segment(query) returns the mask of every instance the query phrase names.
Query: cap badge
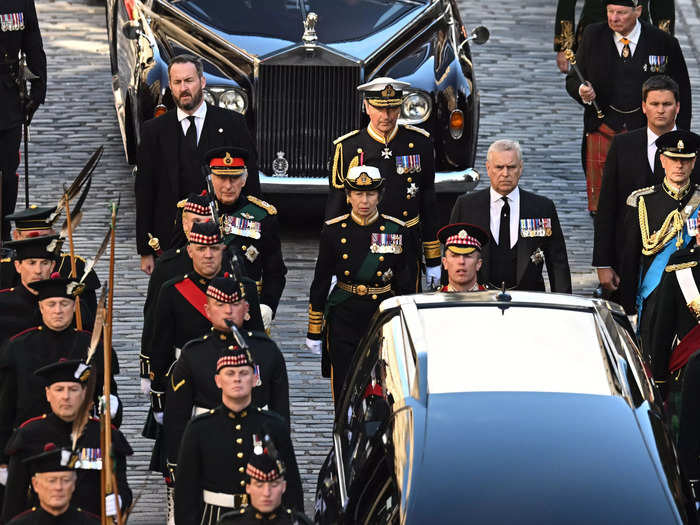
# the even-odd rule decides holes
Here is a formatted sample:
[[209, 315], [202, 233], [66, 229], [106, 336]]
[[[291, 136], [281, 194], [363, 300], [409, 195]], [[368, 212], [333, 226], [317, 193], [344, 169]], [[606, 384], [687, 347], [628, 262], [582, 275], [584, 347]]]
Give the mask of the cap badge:
[[233, 159], [230, 154], [231, 153], [227, 152], [225, 157], [224, 157], [223, 161], [225, 165], [230, 165], [233, 163]]
[[384, 98], [391, 98], [395, 96], [395, 91], [390, 83], [381, 91], [381, 96]]
[[367, 186], [372, 184], [372, 180], [368, 174], [367, 172], [362, 172], [357, 178], [355, 183], [359, 186]]
[[467, 232], [464, 230], [460, 230], [458, 234], [458, 237], [461, 239], [465, 239], [467, 236]]
[[272, 163], [272, 167], [274, 176], [278, 176], [282, 177], [287, 175], [289, 167], [289, 163], [287, 159], [285, 159], [285, 152], [281, 151], [277, 152], [277, 156]]
[[677, 144], [677, 148], [680, 150], [683, 150], [684, 148], [684, 144], [682, 140], [679, 140]]

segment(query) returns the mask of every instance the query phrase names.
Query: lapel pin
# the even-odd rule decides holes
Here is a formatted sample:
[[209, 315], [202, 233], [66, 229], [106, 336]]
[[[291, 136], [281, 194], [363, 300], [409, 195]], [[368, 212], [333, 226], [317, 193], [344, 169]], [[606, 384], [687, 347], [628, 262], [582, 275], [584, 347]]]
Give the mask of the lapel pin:
[[218, 131], [219, 133], [223, 133], [223, 128], [219, 128]]

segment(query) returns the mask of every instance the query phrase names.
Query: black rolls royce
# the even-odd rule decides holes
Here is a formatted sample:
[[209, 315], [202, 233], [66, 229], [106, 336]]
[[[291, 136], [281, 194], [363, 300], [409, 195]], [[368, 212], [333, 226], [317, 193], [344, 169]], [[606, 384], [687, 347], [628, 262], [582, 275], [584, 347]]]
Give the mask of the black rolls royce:
[[479, 122], [479, 96], [468, 42], [484, 43], [489, 33], [483, 26], [467, 31], [454, 0], [106, 0], [106, 8], [114, 98], [127, 160], [134, 164], [141, 123], [174, 106], [168, 86], [167, 63], [175, 55], [187, 52], [203, 58], [206, 81], [205, 100], [245, 115], [250, 130], [257, 143], [261, 185], [265, 193], [302, 193], [327, 191], [329, 162], [332, 140], [367, 123], [356, 86], [377, 77], [386, 76], [409, 82], [412, 86], [402, 107], [400, 122], [423, 127], [432, 134], [436, 155], [436, 192], [464, 192], [479, 178], [473, 170]]

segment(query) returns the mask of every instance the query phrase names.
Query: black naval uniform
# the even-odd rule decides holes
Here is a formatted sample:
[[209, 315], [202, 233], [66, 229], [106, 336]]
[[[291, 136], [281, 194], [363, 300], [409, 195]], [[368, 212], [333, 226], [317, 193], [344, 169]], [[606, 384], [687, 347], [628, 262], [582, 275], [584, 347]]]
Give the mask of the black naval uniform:
[[[35, 7], [34, 0], [3, 0], [0, 4], [0, 167], [2, 173], [2, 214], [7, 215], [14, 211], [17, 197], [18, 183], [16, 172], [19, 165], [19, 151], [22, 132], [21, 127], [25, 120], [25, 108], [20, 98], [19, 89], [16, 81], [19, 67], [18, 58], [20, 50], [25, 53], [28, 67], [38, 78], [31, 81], [30, 97], [34, 105], [42, 104], [45, 98], [47, 73], [46, 60]], [[0, 218], [3, 225], [2, 232], [3, 239], [9, 239], [10, 229], [9, 221], [4, 221]]]
[[[607, 21], [606, 8], [604, 0], [584, 0], [578, 24], [575, 24], [576, 0], [558, 0], [555, 21], [554, 51], [563, 51], [567, 49], [576, 50], [581, 41], [585, 27], [593, 23]], [[674, 34], [675, 12], [673, 0], [642, 0], [638, 3], [644, 8], [640, 20], [649, 22], [651, 20], [654, 26], [671, 34]], [[574, 35], [574, 25], [576, 25], [576, 30]]]
[[303, 492], [294, 450], [286, 422], [277, 414], [262, 410], [252, 405], [240, 412], [234, 412], [222, 405], [192, 419], [185, 430], [178, 459], [175, 494], [175, 520], [178, 525], [214, 525], [221, 514], [232, 509], [205, 502], [205, 498], [212, 501], [210, 493], [232, 495], [237, 508], [245, 503], [246, 466], [254, 448], [254, 438], [261, 442], [268, 434], [276, 446], [280, 458], [286, 466], [287, 489], [282, 499], [285, 505], [303, 511]]
[[59, 516], [55, 516], [47, 512], [40, 507], [35, 506], [13, 519], [10, 523], [12, 525], [95, 525], [99, 524], [99, 517], [95, 515], [71, 506], [68, 510]]
[[[45, 395], [45, 380], [33, 373], [38, 369], [62, 359], [85, 359], [91, 338], [90, 332], [69, 328], [60, 332], [52, 330], [42, 324], [12, 337], [0, 351], [0, 457], [4, 457], [4, 450], [12, 433], [22, 422], [51, 410]], [[95, 401], [101, 393], [103, 384], [102, 368], [100, 364], [97, 368], [97, 379], [95, 393]], [[116, 353], [112, 353], [112, 372], [115, 376], [120, 372]], [[98, 345], [94, 359], [96, 363], [102, 363], [102, 345]], [[117, 392], [117, 385], [112, 377], [111, 384], [111, 391], [114, 396]], [[118, 425], [121, 409], [114, 419]]]
[[[625, 223], [625, 243], [622, 249], [621, 279], [620, 286], [620, 300], [627, 313], [631, 313], [637, 310], [638, 283], [643, 281], [654, 259], [664, 247], [674, 243], [674, 251], [682, 247], [678, 243], [686, 228], [686, 220], [700, 204], [700, 190], [698, 186], [690, 183], [684, 192], [674, 192], [667, 187], [665, 181], [661, 184], [638, 190], [632, 193], [628, 199]], [[638, 321], [638, 329], [644, 352], [648, 355], [651, 351], [651, 323], [658, 310], [659, 290], [657, 286], [643, 302], [641, 317]], [[671, 222], [668, 230], [669, 236], [675, 232], [667, 242], [658, 244], [654, 249], [655, 253], [651, 255], [642, 255], [642, 232], [646, 231], [650, 236], [658, 231], [669, 216], [676, 211], [680, 212], [682, 227], [677, 231]], [[642, 207], [646, 210], [647, 218], [646, 224], [639, 218]]]
[[256, 197], [248, 195], [243, 195], [232, 205], [218, 204], [223, 237], [226, 245], [235, 252], [243, 267], [244, 276], [256, 281], [261, 303], [270, 307], [274, 313], [277, 308], [286, 283], [286, 267], [283, 260], [276, 207]]
[[[213, 328], [208, 334], [188, 342], [184, 347], [170, 374], [166, 394], [166, 407], [164, 421], [164, 430], [167, 437], [168, 461], [169, 466], [176, 464], [181, 440], [186, 426], [192, 415], [217, 407], [221, 402], [221, 391], [214, 382], [217, 362], [223, 351], [236, 343], [232, 333], [223, 333]], [[284, 357], [275, 343], [263, 332], [241, 332], [256, 365], [260, 381], [252, 391], [253, 405], [268, 410], [274, 411], [285, 419], [288, 429], [290, 425], [289, 392], [288, 379]]]
[[[370, 320], [381, 301], [394, 295], [414, 293], [415, 289], [410, 261], [414, 260], [414, 244], [408, 238], [409, 233], [403, 222], [391, 216], [379, 214], [369, 224], [359, 225], [350, 213], [325, 221], [320, 237], [319, 253], [310, 290], [309, 321], [308, 339], [324, 341], [322, 368], [324, 377], [332, 376], [334, 398], [338, 400], [358, 342], [368, 329]], [[339, 281], [329, 295], [331, 280], [334, 274]]]
[[240, 509], [223, 514], [217, 525], [259, 525], [262, 523], [272, 525], [311, 525], [312, 522], [304, 515], [291, 509], [281, 506], [269, 513], [261, 513], [251, 505], [247, 505]]
[[[66, 422], [50, 412], [24, 422], [17, 430], [8, 444], [6, 451], [10, 458], [8, 470], [8, 481], [2, 517], [4, 523], [31, 506], [37, 504], [36, 497], [28, 492], [30, 485], [31, 473], [23, 460], [35, 454], [42, 453], [45, 443], [53, 443], [58, 447], [73, 448], [71, 434], [73, 422]], [[100, 421], [91, 417], [76, 444], [79, 461], [75, 469], [77, 474], [76, 487], [70, 503], [97, 515], [101, 514], [100, 472], [101, 468]], [[116, 427], [112, 427], [113, 456], [117, 486], [122, 502], [122, 508], [128, 508], [132, 501], [132, 493], [127, 482], [126, 467], [126, 456], [132, 455], [133, 451], [123, 434]]]
[[[94, 270], [91, 270], [84, 282], [86, 286], [80, 297], [81, 304], [84, 301], [91, 312], [96, 312], [97, 303], [96, 292], [101, 286], [100, 280]], [[11, 258], [7, 257], [0, 260], [0, 289], [12, 287], [20, 285], [20, 277], [14, 268], [14, 264]], [[71, 266], [70, 255], [62, 252], [53, 271], [59, 273], [62, 278], [69, 278], [71, 273]], [[84, 274], [86, 262], [84, 258], [75, 255], [77, 280], [80, 280]]]
[[[325, 215], [328, 220], [349, 211], [343, 182], [350, 168], [360, 164], [364, 154], [364, 164], [377, 167], [385, 181], [385, 190], [380, 207], [383, 212], [404, 221], [417, 246], [421, 246], [426, 265], [432, 267], [440, 264], [440, 246], [436, 238], [438, 223], [437, 205], [434, 185], [435, 169], [433, 147], [426, 130], [408, 125], [398, 125], [394, 135], [386, 143], [369, 127], [351, 132], [335, 140], [335, 150]], [[416, 262], [413, 266], [414, 291], [419, 291], [421, 250], [417, 248], [414, 252]]]

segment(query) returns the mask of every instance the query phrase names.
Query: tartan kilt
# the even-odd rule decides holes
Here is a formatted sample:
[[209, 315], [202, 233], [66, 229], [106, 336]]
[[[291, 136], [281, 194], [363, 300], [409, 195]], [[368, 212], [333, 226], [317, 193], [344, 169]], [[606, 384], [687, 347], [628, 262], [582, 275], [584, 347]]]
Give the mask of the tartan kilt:
[[588, 210], [595, 213], [597, 210], [604, 168], [607, 155], [613, 138], [617, 134], [622, 133], [625, 131], [617, 132], [604, 123], [595, 131], [586, 133], [585, 142], [585, 169], [588, 203]]

